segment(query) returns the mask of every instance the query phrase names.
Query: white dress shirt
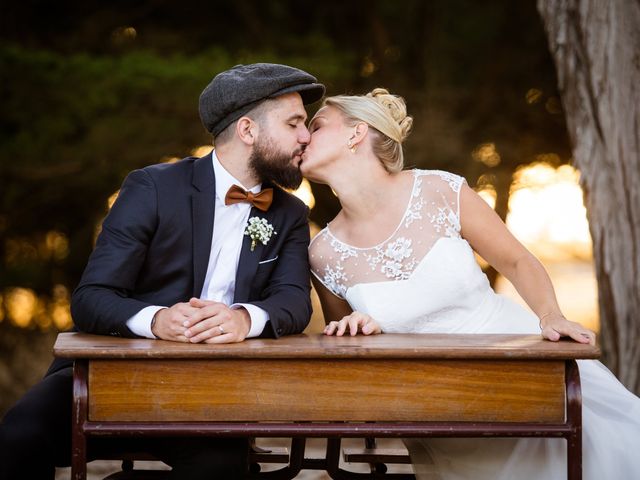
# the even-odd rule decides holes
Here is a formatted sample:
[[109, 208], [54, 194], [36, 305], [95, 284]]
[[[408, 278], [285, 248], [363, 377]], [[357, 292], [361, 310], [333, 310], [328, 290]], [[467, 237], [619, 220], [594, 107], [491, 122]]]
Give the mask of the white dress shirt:
[[[209, 261], [201, 295], [202, 299], [212, 300], [229, 305], [233, 309], [244, 307], [249, 313], [251, 320], [251, 327], [247, 338], [255, 337], [261, 334], [269, 318], [268, 313], [261, 308], [250, 304], [232, 304], [235, 290], [235, 280], [244, 234], [251, 208], [251, 203], [238, 203], [230, 205], [225, 205], [225, 196], [231, 185], [236, 184], [254, 193], [261, 192], [261, 183], [250, 189], [246, 188], [223, 167], [218, 158], [215, 151], [212, 151], [212, 159], [216, 186], [215, 209], [215, 216]], [[165, 306], [148, 306], [126, 321], [128, 328], [135, 334], [149, 338], [156, 338], [151, 331], [151, 321], [156, 313]]]

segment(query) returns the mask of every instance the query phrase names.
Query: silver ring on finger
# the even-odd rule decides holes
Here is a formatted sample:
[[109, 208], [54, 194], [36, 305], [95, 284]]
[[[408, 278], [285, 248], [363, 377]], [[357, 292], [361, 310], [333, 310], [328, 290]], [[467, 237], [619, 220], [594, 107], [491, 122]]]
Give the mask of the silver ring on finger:
[[226, 333], [222, 326], [223, 325], [218, 325], [219, 330], [221, 335], [222, 335]]

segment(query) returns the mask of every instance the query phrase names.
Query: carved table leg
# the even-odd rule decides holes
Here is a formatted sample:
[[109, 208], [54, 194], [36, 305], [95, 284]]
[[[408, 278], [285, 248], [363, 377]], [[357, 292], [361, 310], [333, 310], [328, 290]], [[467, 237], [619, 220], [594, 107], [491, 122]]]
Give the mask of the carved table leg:
[[88, 368], [86, 360], [77, 360], [74, 362], [73, 383], [72, 439], [72, 457], [71, 476], [72, 480], [86, 480], [87, 446], [87, 442], [84, 427], [87, 417], [87, 386]]

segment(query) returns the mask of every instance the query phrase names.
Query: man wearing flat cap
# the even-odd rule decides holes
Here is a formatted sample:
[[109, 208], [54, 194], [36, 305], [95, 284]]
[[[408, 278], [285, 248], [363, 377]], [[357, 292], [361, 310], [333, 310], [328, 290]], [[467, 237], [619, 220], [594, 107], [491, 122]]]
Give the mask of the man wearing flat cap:
[[[299, 200], [282, 189], [295, 189], [301, 183], [300, 156], [310, 138], [304, 105], [321, 99], [325, 87], [307, 72], [288, 66], [263, 63], [236, 66], [217, 75], [200, 95], [199, 110], [204, 127], [214, 136], [215, 150], [201, 158], [188, 157], [177, 163], [155, 165], [131, 172], [124, 181], [117, 199], [104, 221], [97, 243], [72, 299], [72, 314], [76, 327], [83, 332], [134, 338], [138, 337], [182, 342], [230, 343], [254, 337], [276, 337], [303, 332], [311, 315], [309, 270], [307, 254], [309, 239], [308, 208]], [[54, 478], [55, 466], [70, 465], [72, 382], [70, 363], [56, 359], [42, 381], [31, 389], [6, 415], [0, 427], [0, 478]], [[247, 441], [240, 439], [138, 439], [137, 449], [144, 448], [173, 466], [170, 479], [241, 478], [246, 470]], [[31, 460], [36, 451], [40, 461]]]

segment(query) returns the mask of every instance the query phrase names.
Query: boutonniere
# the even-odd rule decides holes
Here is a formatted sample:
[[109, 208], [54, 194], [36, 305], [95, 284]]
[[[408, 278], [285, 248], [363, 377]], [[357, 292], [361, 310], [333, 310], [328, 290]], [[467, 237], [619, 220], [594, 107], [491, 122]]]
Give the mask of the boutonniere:
[[268, 243], [272, 235], [277, 235], [277, 233], [272, 225], [264, 218], [254, 216], [249, 219], [244, 234], [249, 236], [252, 239], [251, 248], [253, 252], [258, 241], [265, 245]]

